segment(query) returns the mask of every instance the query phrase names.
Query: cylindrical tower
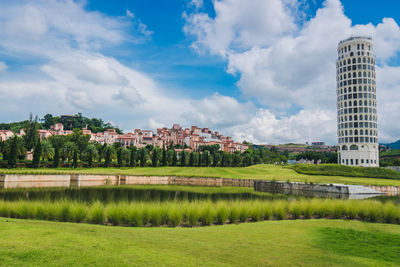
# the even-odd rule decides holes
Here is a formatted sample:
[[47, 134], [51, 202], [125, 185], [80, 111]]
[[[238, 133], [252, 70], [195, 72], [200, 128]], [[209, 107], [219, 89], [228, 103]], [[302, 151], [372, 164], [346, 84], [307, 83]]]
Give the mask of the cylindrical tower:
[[352, 37], [339, 42], [338, 47], [338, 58], [336, 63], [337, 77], [337, 113], [338, 135], [338, 162], [343, 165], [373, 167], [379, 167], [379, 153], [377, 119], [376, 85], [375, 66], [375, 58], [373, 54], [373, 46], [371, 37]]

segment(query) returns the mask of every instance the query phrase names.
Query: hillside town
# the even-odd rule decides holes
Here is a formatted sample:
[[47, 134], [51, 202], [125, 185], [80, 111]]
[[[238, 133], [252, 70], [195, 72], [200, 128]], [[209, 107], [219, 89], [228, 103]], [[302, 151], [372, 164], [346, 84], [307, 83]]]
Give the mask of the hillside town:
[[[173, 145], [175, 146], [180, 145], [181, 148], [186, 148], [187, 152], [196, 151], [202, 146], [213, 145], [219, 145], [219, 150], [230, 153], [238, 152], [242, 153], [248, 149], [248, 145], [233, 141], [231, 137], [224, 136], [218, 131], [214, 132], [207, 128], [202, 128], [195, 126], [188, 128], [183, 128], [178, 124], [173, 124], [172, 128], [158, 128], [156, 133], [150, 130], [135, 129], [133, 133], [131, 132], [119, 134], [115, 129], [108, 129], [103, 132], [94, 133], [86, 127], [81, 130], [84, 135], [90, 135], [90, 142], [96, 142], [102, 145], [104, 144], [111, 145], [118, 142], [122, 147], [127, 148], [133, 146], [140, 148], [150, 145], [161, 148]], [[48, 130], [39, 128], [38, 132], [41, 140], [47, 139], [52, 136], [69, 135], [74, 132], [71, 130], [65, 130], [63, 123], [56, 123]], [[10, 130], [0, 130], [0, 140], [5, 141], [14, 136], [14, 132]], [[21, 129], [17, 136], [21, 136], [25, 135], [24, 129]]]

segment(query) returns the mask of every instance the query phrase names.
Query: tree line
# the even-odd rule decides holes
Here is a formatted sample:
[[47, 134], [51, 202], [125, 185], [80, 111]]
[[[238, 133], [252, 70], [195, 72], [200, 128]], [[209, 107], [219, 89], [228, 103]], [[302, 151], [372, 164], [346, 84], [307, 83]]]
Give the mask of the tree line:
[[[200, 146], [197, 151], [189, 152], [184, 150], [177, 152], [174, 144], [161, 148], [150, 145], [140, 148], [134, 146], [127, 148], [122, 148], [118, 142], [111, 145], [104, 144], [102, 145], [96, 142], [89, 142], [90, 136], [84, 135], [81, 129], [74, 129], [73, 134], [64, 136], [53, 136], [41, 141], [38, 134], [39, 123], [34, 119], [30, 118], [25, 125], [25, 135], [21, 137], [15, 136], [4, 142], [0, 142], [0, 156], [2, 167], [14, 168], [19, 167], [31, 167], [35, 168], [44, 167], [70, 167], [74, 168], [81, 167], [139, 167], [150, 166], [154, 167], [163, 166], [168, 166], [215, 167], [219, 166], [226, 167], [234, 167], [249, 166], [255, 164], [265, 163], [286, 162], [287, 157], [282, 153], [264, 148], [255, 150], [251, 148], [243, 153], [237, 152], [232, 154], [227, 152], [219, 151], [219, 145]], [[32, 161], [25, 159], [27, 152], [33, 150], [33, 157]]]

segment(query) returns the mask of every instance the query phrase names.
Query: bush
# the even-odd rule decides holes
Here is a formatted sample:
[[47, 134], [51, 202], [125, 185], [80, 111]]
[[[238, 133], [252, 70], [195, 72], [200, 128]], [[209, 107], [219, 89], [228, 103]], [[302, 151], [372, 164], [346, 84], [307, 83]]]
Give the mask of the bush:
[[228, 210], [224, 204], [221, 204], [217, 209], [217, 215], [216, 213], [217, 223], [220, 224], [225, 224], [229, 216], [229, 214]]
[[199, 205], [192, 205], [187, 209], [186, 214], [186, 215], [189, 226], [197, 226], [198, 222], [200, 218], [200, 208], [197, 206]]
[[214, 223], [214, 212], [209, 203], [206, 203], [208, 204], [202, 206], [202, 210], [201, 211], [199, 220], [201, 221], [202, 225], [210, 225]]
[[105, 214], [104, 207], [101, 203], [97, 202], [96, 202], [89, 208], [88, 221], [88, 222], [96, 224], [104, 224], [105, 218]]

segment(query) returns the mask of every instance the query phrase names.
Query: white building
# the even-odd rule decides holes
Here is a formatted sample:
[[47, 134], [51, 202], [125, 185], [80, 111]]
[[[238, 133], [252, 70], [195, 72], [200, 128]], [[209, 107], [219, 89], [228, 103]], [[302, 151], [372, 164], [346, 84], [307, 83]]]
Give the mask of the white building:
[[373, 46], [371, 37], [352, 37], [339, 42], [338, 47], [338, 58], [336, 62], [337, 76], [337, 107], [338, 137], [338, 162], [343, 165], [373, 167], [379, 166], [379, 153], [377, 121], [376, 83], [375, 66], [375, 58], [373, 54]]

